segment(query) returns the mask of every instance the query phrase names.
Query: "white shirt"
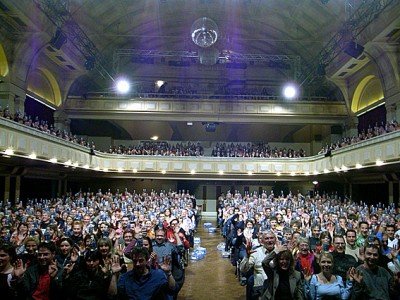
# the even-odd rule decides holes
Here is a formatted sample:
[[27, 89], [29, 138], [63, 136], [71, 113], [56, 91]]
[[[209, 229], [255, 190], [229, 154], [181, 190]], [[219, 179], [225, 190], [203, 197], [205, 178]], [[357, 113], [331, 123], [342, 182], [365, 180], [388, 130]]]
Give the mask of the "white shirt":
[[264, 281], [267, 279], [267, 275], [266, 275], [262, 266], [262, 262], [266, 256], [266, 248], [262, 247], [256, 248], [256, 252], [252, 253], [248, 259], [246, 255], [240, 263], [240, 270], [243, 274], [252, 268], [250, 267], [254, 267], [254, 285], [255, 287], [259, 286], [263, 286]]

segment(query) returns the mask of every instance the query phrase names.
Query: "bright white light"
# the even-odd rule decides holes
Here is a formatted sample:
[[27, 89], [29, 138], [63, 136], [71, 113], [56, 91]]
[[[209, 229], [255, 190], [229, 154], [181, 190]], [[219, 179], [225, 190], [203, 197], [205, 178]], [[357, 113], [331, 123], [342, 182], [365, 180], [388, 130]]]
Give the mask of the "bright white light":
[[277, 176], [281, 176], [281, 173], [279, 172], [276, 173]]
[[7, 149], [3, 152], [7, 155], [13, 155], [14, 153], [13, 149], [9, 148]]
[[118, 92], [123, 94], [127, 93], [130, 89], [130, 84], [127, 80], [123, 79], [119, 79], [116, 84], [116, 88]]
[[385, 163], [381, 160], [377, 160], [376, 163], [377, 166], [381, 166]]
[[313, 183], [312, 181], [313, 185], [318, 185], [318, 181], [313, 181]]
[[166, 174], [166, 170], [162, 170], [161, 172], [162, 174]]
[[313, 173], [315, 175], [319, 175], [319, 173], [316, 169]]
[[325, 168], [324, 171], [325, 174], [327, 174], [331, 172], [329, 170]]
[[195, 174], [196, 173], [195, 170], [191, 170], [191, 174]]
[[253, 172], [252, 171], [248, 171], [248, 175], [253, 175]]
[[341, 169], [339, 167], [335, 166], [334, 169], [335, 172], [340, 172]]
[[108, 172], [108, 168], [104, 168], [103, 170], [104, 172]]
[[98, 166], [94, 168], [94, 170], [99, 171], [100, 169], [100, 167]]
[[67, 167], [68, 166], [72, 164], [71, 160], [69, 160], [64, 163]]
[[53, 158], [49, 160], [51, 163], [57, 163], [57, 158]]
[[296, 87], [292, 85], [288, 85], [284, 87], [283, 92], [284, 97], [286, 97], [288, 99], [292, 99], [296, 97], [298, 92]]
[[346, 165], [341, 165], [343, 166], [341, 167], [342, 171], [348, 171], [348, 167], [344, 166]]
[[123, 172], [123, 169], [122, 168], [118, 168], [118, 172], [121, 173]]
[[290, 172], [292, 173], [289, 175], [294, 176], [297, 174], [295, 172]]
[[223, 170], [219, 170], [219, 175], [223, 175], [224, 174]]
[[137, 173], [137, 169], [133, 169], [133, 173]]
[[36, 155], [37, 154], [33, 153], [28, 156], [30, 159], [36, 159]]
[[85, 169], [89, 169], [89, 165], [87, 164], [82, 167]]
[[158, 88], [162, 86], [165, 82], [161, 80], [157, 80], [159, 81], [156, 81], [156, 85]]
[[361, 169], [363, 166], [361, 164], [357, 163], [356, 166], [357, 169]]
[[158, 140], [158, 136], [154, 136], [150, 137], [150, 139], [155, 141]]
[[310, 174], [311, 173], [307, 171], [303, 174], [306, 176], [309, 176]]

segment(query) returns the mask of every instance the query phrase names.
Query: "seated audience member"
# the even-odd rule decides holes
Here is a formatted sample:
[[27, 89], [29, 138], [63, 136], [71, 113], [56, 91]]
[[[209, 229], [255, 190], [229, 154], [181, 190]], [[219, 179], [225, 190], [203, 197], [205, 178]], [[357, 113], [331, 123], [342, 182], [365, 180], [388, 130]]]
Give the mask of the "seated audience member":
[[248, 272], [252, 267], [254, 270], [254, 286], [246, 290], [246, 298], [253, 299], [257, 299], [262, 295], [264, 282], [267, 278], [263, 268], [262, 263], [267, 254], [272, 252], [274, 250], [276, 241], [276, 236], [270, 229], [269, 231], [261, 232], [260, 234], [262, 247], [258, 247], [254, 251], [251, 239], [246, 241], [246, 256], [242, 260], [240, 264], [240, 271], [244, 273]]
[[356, 268], [353, 268], [350, 272], [350, 277], [354, 279], [353, 299], [395, 299], [399, 296], [400, 290], [400, 284], [399, 277], [396, 273], [394, 278], [388, 271], [378, 265], [379, 253], [379, 248], [372, 243], [366, 243], [364, 250], [364, 263]]
[[56, 263], [55, 258], [56, 247], [53, 242], [43, 242], [38, 247], [38, 263], [27, 267], [23, 263], [21, 259], [18, 259], [14, 268], [13, 276], [11, 281], [17, 292], [19, 298], [32, 299], [54, 299], [62, 297], [62, 282], [63, 266]]
[[0, 294], [3, 299], [11, 299], [9, 300], [17, 299], [17, 295], [15, 289], [11, 286], [11, 282], [14, 270], [13, 265], [12, 265], [16, 258], [15, 246], [8, 244], [0, 245]]
[[153, 243], [153, 251], [157, 254], [158, 260], [158, 264], [161, 266], [165, 260], [169, 261], [171, 265], [171, 271], [176, 283], [175, 292], [179, 292], [183, 285], [185, 280], [185, 273], [181, 266], [180, 259], [180, 254], [178, 248], [172, 243], [166, 241], [166, 234], [164, 228], [160, 227], [155, 230], [156, 237]]
[[322, 272], [313, 275], [310, 269], [304, 271], [305, 287], [306, 296], [310, 299], [322, 300], [325, 299], [340, 299], [344, 300], [348, 299], [351, 293], [352, 283], [353, 277], [345, 283], [343, 278], [339, 275], [335, 275], [331, 272], [333, 271], [334, 260], [331, 253], [323, 252], [318, 259], [318, 263]]
[[351, 267], [355, 267], [357, 263], [353, 256], [346, 254], [345, 253], [345, 249], [346, 245], [344, 237], [340, 235], [336, 235], [338, 236], [334, 236], [334, 250], [332, 253], [332, 255], [334, 262], [332, 273], [336, 275], [338, 275], [343, 278], [346, 278], [347, 274]]
[[150, 257], [148, 250], [142, 247], [138, 247], [133, 249], [131, 256], [133, 263], [133, 270], [121, 275], [117, 281], [117, 272], [114, 271], [119, 270], [113, 268], [113, 272], [111, 283], [109, 289], [109, 295], [113, 296], [117, 295], [121, 299], [146, 300], [155, 299], [171, 299], [175, 292], [175, 281], [171, 271], [169, 259], [167, 257], [160, 266], [160, 269], [155, 270], [147, 266], [147, 262]]
[[270, 252], [264, 259], [262, 263], [263, 268], [267, 276], [265, 291], [261, 299], [275, 300], [282, 299], [295, 299], [300, 300], [305, 299], [304, 294], [303, 281], [300, 272], [294, 270], [294, 259], [290, 250], [288, 250], [286, 245], [280, 245], [275, 247], [274, 251]]
[[310, 270], [311, 273], [315, 273], [319, 271], [319, 267], [318, 267], [316, 259], [316, 255], [319, 255], [319, 251], [311, 252], [310, 250], [309, 243], [309, 239], [305, 237], [299, 237], [297, 240], [298, 249], [296, 267], [295, 267], [297, 271], [302, 272]]
[[353, 229], [348, 229], [346, 232], [346, 248], [345, 253], [352, 256], [357, 262], [359, 259], [359, 248], [356, 244], [356, 231]]
[[77, 267], [75, 262], [71, 261], [64, 267], [65, 271], [63, 275], [63, 291], [66, 295], [66, 299], [76, 300], [80, 299], [85, 300], [109, 299], [107, 295], [111, 279], [111, 275], [109, 269], [110, 266], [100, 267], [100, 261], [102, 260], [102, 256], [100, 252], [96, 250], [87, 252], [81, 263]]

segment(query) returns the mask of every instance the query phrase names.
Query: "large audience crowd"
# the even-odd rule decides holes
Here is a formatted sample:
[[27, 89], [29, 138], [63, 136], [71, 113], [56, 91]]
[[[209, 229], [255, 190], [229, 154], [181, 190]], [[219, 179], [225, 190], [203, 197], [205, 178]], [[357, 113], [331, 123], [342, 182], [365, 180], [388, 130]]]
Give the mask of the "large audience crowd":
[[[193, 246], [193, 235], [199, 220], [199, 213], [195, 197], [187, 191], [171, 192], [114, 192], [70, 193], [60, 198], [7, 202], [0, 202], [0, 293], [8, 299], [175, 299], [184, 284], [188, 250]], [[399, 253], [400, 211], [394, 204], [386, 205], [379, 203], [372, 205], [341, 198], [334, 194], [309, 196], [300, 194], [276, 195], [272, 192], [259, 194], [228, 193], [218, 199], [217, 223], [225, 240], [225, 250], [231, 251], [231, 263], [235, 266], [241, 284], [246, 286], [246, 299], [346, 299], [352, 298], [377, 299], [399, 299], [400, 283], [400, 257]]]
[[0, 291], [3, 299], [111, 299], [115, 298], [128, 299], [175, 299], [185, 280], [185, 268], [188, 264], [188, 249], [193, 246], [193, 233], [196, 229], [199, 215], [195, 197], [186, 192], [150, 193], [109, 192], [99, 193], [79, 193], [53, 199], [28, 200], [24, 203], [18, 201], [14, 204], [7, 202], [0, 202], [0, 232], [1, 236], [0, 253]]
[[246, 299], [400, 299], [400, 257], [399, 253], [400, 219], [400, 210], [393, 204], [388, 206], [381, 203], [371, 205], [361, 202], [355, 202], [347, 198], [343, 200], [335, 194], [311, 197], [302, 193], [277, 196], [272, 194], [251, 195], [229, 194], [219, 197], [218, 224], [225, 239], [225, 251], [231, 251], [231, 263], [236, 267], [236, 274], [240, 280], [240, 285], [246, 285]]

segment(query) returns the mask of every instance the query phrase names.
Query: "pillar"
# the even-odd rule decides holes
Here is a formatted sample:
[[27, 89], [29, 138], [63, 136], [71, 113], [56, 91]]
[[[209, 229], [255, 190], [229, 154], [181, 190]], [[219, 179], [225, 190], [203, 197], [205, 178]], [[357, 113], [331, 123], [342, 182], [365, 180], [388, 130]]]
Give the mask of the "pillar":
[[62, 111], [55, 111], [54, 114], [54, 124], [55, 128], [62, 130], [70, 131], [70, 125], [71, 121], [68, 117], [66, 113]]
[[10, 190], [11, 180], [11, 176], [7, 175], [9, 176], [5, 176], [5, 187], [4, 192], [5, 190], [4, 195], [4, 202], [7, 202], [5, 201], [10, 200]]
[[390, 204], [394, 202], [394, 183], [393, 181], [389, 181], [388, 184], [388, 203]]
[[20, 196], [21, 192], [21, 176], [16, 176], [15, 187], [15, 200], [19, 199], [20, 200], [21, 200]]

